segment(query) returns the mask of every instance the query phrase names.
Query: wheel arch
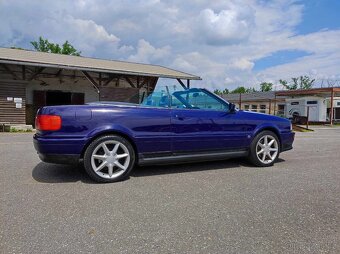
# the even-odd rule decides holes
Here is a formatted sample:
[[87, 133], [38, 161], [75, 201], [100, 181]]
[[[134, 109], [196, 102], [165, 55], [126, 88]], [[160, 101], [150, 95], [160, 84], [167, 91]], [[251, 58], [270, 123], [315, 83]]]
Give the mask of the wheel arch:
[[85, 152], [90, 144], [96, 139], [103, 136], [110, 135], [116, 135], [124, 138], [128, 141], [129, 141], [133, 148], [135, 153], [136, 161], [138, 161], [138, 150], [136, 145], [132, 137], [126, 133], [120, 130], [112, 129], [107, 129], [96, 133], [96, 134], [90, 137], [84, 146], [81, 153], [80, 158], [81, 159], [85, 158], [84, 157]]
[[254, 134], [253, 139], [260, 133], [264, 131], [270, 131], [274, 133], [275, 135], [276, 133], [276, 135], [279, 140], [279, 145], [280, 143], [279, 147], [281, 152], [282, 148], [282, 142], [280, 132], [278, 128], [274, 126], [268, 125], [266, 126], [262, 126], [258, 128], [257, 129]]

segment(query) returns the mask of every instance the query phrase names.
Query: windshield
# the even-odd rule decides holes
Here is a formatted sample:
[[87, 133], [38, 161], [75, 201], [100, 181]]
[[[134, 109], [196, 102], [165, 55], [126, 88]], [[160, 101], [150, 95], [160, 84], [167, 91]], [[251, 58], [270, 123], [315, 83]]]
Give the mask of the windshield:
[[210, 92], [204, 89], [196, 88], [186, 89], [180, 88], [179, 90], [177, 86], [170, 87], [166, 86], [161, 88], [157, 89], [143, 100], [142, 105], [150, 107], [160, 107], [184, 109], [192, 109], [215, 110], [226, 111], [228, 108], [228, 103], [219, 98]]

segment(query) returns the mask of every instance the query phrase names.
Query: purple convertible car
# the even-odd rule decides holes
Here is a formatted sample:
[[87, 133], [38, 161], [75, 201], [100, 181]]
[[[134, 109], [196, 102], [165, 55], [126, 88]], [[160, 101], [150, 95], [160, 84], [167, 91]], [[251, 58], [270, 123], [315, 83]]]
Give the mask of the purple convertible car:
[[270, 166], [278, 159], [280, 153], [292, 149], [294, 135], [290, 121], [279, 117], [263, 114], [243, 111], [235, 109], [235, 105], [226, 101], [205, 89], [192, 88], [171, 92], [167, 90], [151, 94], [140, 104], [136, 104], [113, 102], [100, 102], [77, 106], [50, 106], [41, 108], [37, 113], [36, 120], [37, 132], [34, 136], [34, 145], [42, 161], [53, 163], [82, 163], [91, 178], [99, 182], [114, 182], [128, 177], [135, 165], [153, 165], [225, 159], [235, 157], [247, 157], [254, 165], [263, 167]]

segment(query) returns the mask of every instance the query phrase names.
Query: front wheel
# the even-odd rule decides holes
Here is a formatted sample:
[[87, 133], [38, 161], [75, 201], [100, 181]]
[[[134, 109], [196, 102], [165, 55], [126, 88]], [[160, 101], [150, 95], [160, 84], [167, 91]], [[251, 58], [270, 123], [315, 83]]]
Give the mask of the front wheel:
[[253, 140], [250, 147], [250, 151], [249, 158], [251, 162], [257, 166], [263, 167], [272, 166], [279, 156], [280, 150], [280, 143], [278, 138], [275, 133], [274, 133], [270, 131], [264, 131], [260, 133], [253, 139]]
[[132, 146], [127, 140], [122, 137], [115, 135], [106, 135], [98, 138], [91, 143], [86, 150], [84, 156], [84, 166], [86, 171], [90, 177], [94, 180], [98, 182], [116, 182], [128, 177], [130, 173], [134, 166], [135, 160], [135, 154], [134, 150]]

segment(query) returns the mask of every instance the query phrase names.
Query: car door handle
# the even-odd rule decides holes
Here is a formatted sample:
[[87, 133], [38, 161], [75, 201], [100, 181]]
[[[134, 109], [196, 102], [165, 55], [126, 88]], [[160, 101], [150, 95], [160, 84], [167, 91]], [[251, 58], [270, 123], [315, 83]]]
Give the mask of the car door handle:
[[175, 117], [176, 118], [179, 120], [184, 120], [184, 117], [182, 116], [180, 116], [176, 114]]

